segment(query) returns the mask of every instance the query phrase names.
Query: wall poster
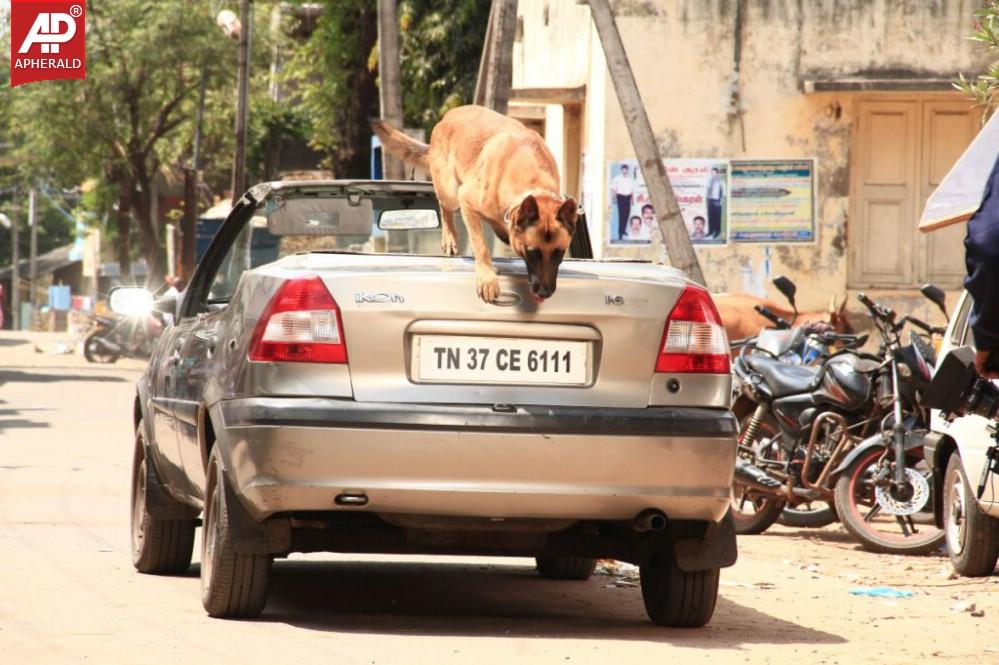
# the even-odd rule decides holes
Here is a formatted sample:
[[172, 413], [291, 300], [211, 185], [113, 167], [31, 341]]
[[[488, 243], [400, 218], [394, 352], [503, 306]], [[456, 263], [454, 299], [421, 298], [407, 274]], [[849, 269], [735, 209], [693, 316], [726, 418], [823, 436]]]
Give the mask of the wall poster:
[[[726, 243], [728, 236], [728, 210], [729, 189], [727, 160], [709, 159], [671, 159], [663, 161], [693, 245], [717, 245]], [[610, 207], [608, 237], [611, 245], [650, 245], [651, 232], [657, 222], [644, 177], [635, 159], [611, 162], [609, 170], [609, 199]]]
[[815, 218], [815, 162], [811, 159], [796, 160], [731, 160], [730, 165], [731, 205], [729, 214], [730, 238], [735, 242], [812, 242], [816, 239]]

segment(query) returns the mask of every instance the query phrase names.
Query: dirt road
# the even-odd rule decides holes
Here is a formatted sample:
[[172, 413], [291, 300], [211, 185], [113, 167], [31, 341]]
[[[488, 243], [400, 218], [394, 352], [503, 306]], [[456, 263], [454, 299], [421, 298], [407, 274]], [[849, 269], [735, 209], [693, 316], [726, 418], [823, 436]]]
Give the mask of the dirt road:
[[[720, 605], [709, 628], [691, 631], [663, 630], [646, 622], [638, 589], [600, 575], [587, 582], [556, 582], [538, 579], [529, 560], [321, 556], [298, 556], [276, 563], [270, 599], [262, 619], [251, 623], [207, 619], [200, 606], [197, 563], [180, 579], [135, 574], [129, 560], [128, 525], [129, 468], [132, 446], [130, 407], [140, 363], [94, 366], [77, 357], [34, 352], [35, 343], [49, 349], [57, 338], [42, 336], [32, 341], [0, 332], [0, 664], [123, 663], [431, 663], [912, 663], [922, 659], [969, 663], [999, 663], [999, 576], [980, 580], [947, 579], [951, 567], [944, 556], [905, 558], [862, 553], [839, 526], [815, 532], [775, 528], [770, 535], [741, 539], [739, 564], [723, 573]], [[911, 599], [887, 600], [849, 595], [849, 588], [882, 585], [914, 592]], [[958, 602], [974, 603], [984, 618], [954, 608]]]

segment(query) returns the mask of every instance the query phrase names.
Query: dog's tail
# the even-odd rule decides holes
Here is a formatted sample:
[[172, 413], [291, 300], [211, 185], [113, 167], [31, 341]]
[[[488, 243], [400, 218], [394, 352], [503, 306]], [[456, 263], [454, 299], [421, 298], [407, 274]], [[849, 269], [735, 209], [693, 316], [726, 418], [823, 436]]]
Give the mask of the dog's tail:
[[410, 137], [403, 132], [380, 119], [373, 118], [369, 121], [374, 132], [379, 138], [384, 148], [407, 164], [421, 169], [425, 171], [429, 170], [428, 154], [429, 146]]

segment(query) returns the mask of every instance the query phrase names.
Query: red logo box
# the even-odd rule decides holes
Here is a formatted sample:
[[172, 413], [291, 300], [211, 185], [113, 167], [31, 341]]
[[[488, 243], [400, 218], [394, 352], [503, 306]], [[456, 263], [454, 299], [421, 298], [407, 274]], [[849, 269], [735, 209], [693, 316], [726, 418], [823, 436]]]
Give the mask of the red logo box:
[[10, 47], [10, 87], [33, 82], [49, 80], [81, 80], [86, 78], [86, 53], [85, 0], [12, 0], [11, 8]]

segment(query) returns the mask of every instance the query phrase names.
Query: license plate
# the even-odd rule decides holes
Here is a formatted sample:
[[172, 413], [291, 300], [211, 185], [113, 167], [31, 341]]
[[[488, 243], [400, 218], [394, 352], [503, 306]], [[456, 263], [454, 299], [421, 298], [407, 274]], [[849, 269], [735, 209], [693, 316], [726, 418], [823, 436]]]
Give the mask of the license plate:
[[443, 335], [417, 335], [414, 339], [413, 375], [416, 382], [483, 384], [556, 385], [584, 386], [590, 382], [590, 346], [589, 342], [558, 340], [478, 337]]

